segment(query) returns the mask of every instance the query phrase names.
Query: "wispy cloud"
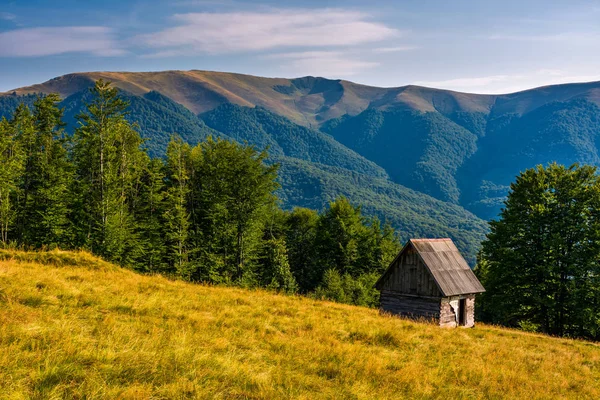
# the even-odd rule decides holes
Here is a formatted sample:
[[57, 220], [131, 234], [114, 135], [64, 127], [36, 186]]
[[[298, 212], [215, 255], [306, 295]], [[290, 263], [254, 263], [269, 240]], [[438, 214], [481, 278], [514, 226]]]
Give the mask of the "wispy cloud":
[[487, 37], [492, 40], [518, 41], [531, 42], [565, 42], [575, 43], [583, 41], [598, 40], [599, 38], [598, 34], [591, 32], [561, 32], [563, 33], [541, 34], [523, 34], [517, 35], [497, 34]]
[[550, 85], [580, 82], [600, 81], [600, 74], [572, 74], [562, 70], [554, 69], [541, 69], [529, 73], [502, 75], [495, 75], [480, 77], [469, 77], [453, 79], [433, 81], [419, 81], [414, 83], [417, 85], [445, 89], [463, 91], [480, 93], [499, 94], [510, 93], [537, 87]]
[[8, 12], [0, 12], [0, 19], [2, 20], [13, 21], [16, 19], [16, 15]]
[[120, 55], [125, 53], [115, 39], [112, 30], [106, 27], [89, 26], [85, 27], [54, 27], [19, 29], [0, 33], [0, 57], [22, 57], [43, 56], [77, 52], [87, 53], [99, 56], [113, 56]]
[[291, 75], [311, 75], [329, 77], [346, 77], [351, 76], [368, 69], [378, 66], [378, 63], [356, 59], [338, 51], [308, 51], [304, 52], [294, 52], [274, 54], [265, 57], [272, 59], [279, 59], [281, 63], [281, 68]]
[[382, 47], [373, 49], [373, 52], [378, 53], [391, 53], [408, 51], [418, 49], [418, 47], [416, 46], [398, 46], [394, 47]]
[[417, 85], [440, 88], [455, 89], [460, 89], [462, 90], [466, 89], [484, 87], [494, 83], [503, 82], [522, 78], [522, 76], [516, 75], [492, 75], [494, 76], [458, 78], [445, 80], [431, 81], [418, 81], [414, 83]]
[[371, 21], [369, 15], [364, 13], [337, 9], [316, 9], [312, 10], [271, 10], [263, 12], [199, 13], [176, 14], [173, 19], [177, 26], [154, 33], [138, 36], [135, 41], [152, 48], [159, 49], [159, 53], [172, 54], [224, 53], [260, 51], [279, 48], [343, 46], [349, 46], [375, 42], [398, 36], [400, 32], [381, 23]]

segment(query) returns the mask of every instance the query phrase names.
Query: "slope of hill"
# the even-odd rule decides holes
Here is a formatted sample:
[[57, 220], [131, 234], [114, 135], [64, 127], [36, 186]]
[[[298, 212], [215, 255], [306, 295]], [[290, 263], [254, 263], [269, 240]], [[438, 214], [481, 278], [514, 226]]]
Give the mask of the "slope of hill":
[[155, 276], [144, 276], [112, 266], [85, 253], [30, 253], [0, 251], [0, 342], [0, 392], [3, 398], [273, 398], [385, 399], [408, 398], [533, 398], [600, 398], [600, 346], [587, 342], [553, 338], [482, 325], [469, 329], [441, 329], [434, 325], [381, 315], [376, 310], [266, 292], [188, 284]]
[[487, 224], [460, 206], [439, 200], [385, 179], [372, 177], [345, 169], [285, 157], [275, 160], [280, 163], [279, 179], [282, 187], [278, 194], [286, 206], [297, 204], [314, 209], [323, 209], [328, 203], [341, 195], [345, 196], [354, 203], [360, 205], [367, 215], [376, 215], [383, 221], [389, 222], [398, 232], [403, 241], [413, 237], [451, 237], [471, 265], [475, 265], [477, 252], [487, 230]]
[[[224, 104], [198, 117], [186, 108], [157, 92], [149, 92], [140, 97], [127, 92], [121, 92], [130, 102], [129, 120], [139, 123], [142, 136], [147, 140], [145, 144], [152, 156], [163, 156], [172, 133], [176, 133], [189, 143], [194, 144], [208, 136], [226, 138], [248, 143], [260, 149], [269, 148], [269, 162], [277, 162], [281, 164], [279, 179], [282, 185], [279, 195], [285, 208], [300, 206], [322, 209], [339, 195], [346, 195], [353, 203], [365, 205], [364, 210], [392, 223], [400, 232], [403, 238], [418, 236], [450, 236], [455, 240], [470, 262], [474, 264], [477, 249], [486, 231], [485, 223], [459, 206], [445, 203], [387, 180], [387, 173], [383, 168], [346, 147], [327, 134], [294, 123], [261, 107], [252, 108], [230, 104]], [[89, 92], [84, 90], [72, 94], [63, 101], [67, 130], [72, 132], [76, 124], [75, 116], [83, 111], [89, 99]], [[30, 105], [35, 96], [0, 96], [0, 110], [9, 116], [21, 99]]]
[[270, 156], [278, 158], [284, 156], [336, 167], [340, 167], [355, 172], [379, 178], [387, 178], [387, 174], [382, 168], [341, 144], [328, 135], [296, 124], [261, 107], [250, 108], [229, 104], [225, 104], [200, 116], [203, 121], [210, 127], [241, 143], [250, 143], [261, 149], [268, 149]]
[[[160, 96], [187, 108], [191, 113], [209, 115], [227, 104], [245, 107], [261, 107], [300, 125], [320, 129], [331, 134], [339, 141], [385, 169], [395, 182], [467, 208], [483, 219], [496, 217], [508, 189], [508, 185], [522, 169], [554, 161], [565, 163], [583, 162], [598, 165], [597, 122], [600, 117], [600, 82], [569, 84], [543, 87], [505, 95], [479, 95], [415, 86], [392, 88], [369, 87], [346, 81], [311, 77], [291, 79], [267, 78], [238, 74], [194, 70], [154, 72], [94, 72], [69, 74], [44, 83], [13, 90], [0, 96], [2, 104], [14, 104], [16, 95], [57, 92], [64, 97], [75, 95], [88, 87], [98, 78], [113, 81], [116, 86], [130, 93], [133, 99]], [[161, 124], [155, 121], [148, 134], [155, 142], [159, 153], [165, 142], [164, 128], [171, 126], [186, 138], [205, 137], [210, 131], [185, 117], [186, 122]]]

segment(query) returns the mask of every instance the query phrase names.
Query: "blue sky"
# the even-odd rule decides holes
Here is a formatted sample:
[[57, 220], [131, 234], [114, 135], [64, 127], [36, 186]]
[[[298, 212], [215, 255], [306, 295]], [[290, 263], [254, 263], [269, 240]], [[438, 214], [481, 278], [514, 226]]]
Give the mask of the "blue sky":
[[0, 0], [0, 91], [37, 83], [71, 72], [108, 70], [115, 71], [189, 70], [194, 69], [236, 72], [265, 76], [292, 77], [311, 75], [345, 79], [376, 86], [398, 86], [414, 84], [478, 93], [504, 93], [555, 83], [600, 80], [600, 0], [542, 1], [533, 0], [507, 1], [377, 1], [334, 1], [150, 0], [144, 1]]

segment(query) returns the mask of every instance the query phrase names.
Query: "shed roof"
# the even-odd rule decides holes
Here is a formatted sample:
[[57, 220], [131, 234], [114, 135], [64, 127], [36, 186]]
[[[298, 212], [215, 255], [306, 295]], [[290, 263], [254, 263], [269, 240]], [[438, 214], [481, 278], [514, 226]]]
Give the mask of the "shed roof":
[[447, 238], [441, 239], [410, 239], [378, 282], [376, 286], [385, 279], [395, 262], [407, 248], [413, 247], [419, 255], [423, 262], [430, 272], [441, 291], [444, 296], [452, 296], [456, 295], [480, 293], [486, 291], [456, 247], [451, 239]]

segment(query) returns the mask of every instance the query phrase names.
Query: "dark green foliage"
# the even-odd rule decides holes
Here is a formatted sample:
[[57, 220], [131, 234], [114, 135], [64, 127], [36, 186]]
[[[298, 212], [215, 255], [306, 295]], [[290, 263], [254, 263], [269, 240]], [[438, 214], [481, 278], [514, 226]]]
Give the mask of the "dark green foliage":
[[167, 249], [167, 260], [179, 274], [189, 278], [190, 232], [190, 206], [189, 208], [191, 186], [190, 177], [192, 171], [191, 148], [179, 138], [173, 138], [167, 148], [167, 154], [165, 166], [167, 182], [164, 196], [165, 200], [163, 218], [165, 225], [165, 241]]
[[20, 125], [17, 121], [18, 114], [9, 122], [3, 116], [0, 120], [0, 239], [3, 245], [16, 240], [16, 229], [15, 222], [17, 218], [18, 208], [18, 200], [20, 193], [20, 184], [24, 163], [24, 154], [17, 139], [17, 131], [16, 126]]
[[377, 218], [368, 219], [363, 216], [359, 207], [352, 206], [347, 199], [341, 198], [330, 204], [328, 209], [321, 217], [316, 229], [316, 248], [321, 270], [336, 269], [341, 273], [356, 277], [367, 272], [382, 273], [400, 249], [398, 246], [392, 246], [398, 242], [388, 227], [382, 229]]
[[316, 243], [317, 225], [319, 221], [319, 215], [317, 211], [305, 208], [294, 208], [287, 216], [285, 223], [285, 235], [288, 252], [288, 258], [292, 272], [296, 278], [300, 291], [304, 293], [311, 291], [321, 281], [322, 269], [320, 266], [316, 249]]
[[386, 177], [386, 173], [381, 168], [340, 144], [329, 136], [322, 133], [296, 124], [261, 107], [251, 108], [229, 104], [225, 104], [201, 116], [207, 125], [241, 143], [247, 142], [261, 149], [268, 148], [270, 156], [274, 158], [285, 156], [296, 158], [321, 164], [345, 168], [360, 173], [377, 177]]
[[[71, 203], [70, 192], [73, 176], [73, 169], [68, 157], [68, 142], [63, 131], [62, 110], [57, 106], [60, 101], [58, 96], [53, 94], [36, 99], [30, 129], [21, 129], [17, 137], [17, 141], [24, 154], [22, 178], [20, 185], [21, 194], [18, 218], [19, 232], [19, 240], [35, 247], [48, 246], [69, 247], [74, 241], [72, 223], [70, 217]], [[15, 118], [21, 118], [18, 111]]]
[[[186, 142], [193, 145], [210, 136], [227, 139], [231, 136], [240, 143], [247, 143], [261, 149], [270, 146], [268, 163], [279, 163], [282, 168], [278, 178], [283, 188], [277, 193], [286, 209], [299, 206], [320, 209], [342, 194], [355, 204], [364, 204], [363, 211], [388, 221], [405, 235], [404, 239], [417, 236], [450, 236], [457, 241], [460, 249], [473, 261], [485, 229], [483, 222], [463, 210], [400, 186], [387, 179], [384, 170], [337, 142], [329, 135], [297, 125], [264, 109], [225, 105], [201, 116], [223, 133], [209, 127], [185, 108], [157, 92], [150, 92], [143, 96], [134, 96], [121, 91], [120, 96], [130, 102], [129, 113], [124, 117], [130, 122], [138, 122], [140, 135], [148, 140], [144, 144], [151, 156], [164, 156], [171, 134], [176, 133]], [[72, 132], [77, 125], [75, 117], [85, 109], [84, 103], [92, 101], [88, 90], [70, 96], [61, 103], [65, 110], [66, 132]], [[295, 90], [308, 93], [314, 90], [326, 90], [334, 99], [339, 90], [339, 83], [311, 78], [296, 80]], [[394, 153], [392, 160], [401, 161]], [[474, 229], [468, 233], [462, 229]], [[385, 149], [392, 149], [386, 143]]]
[[141, 252], [135, 262], [135, 267], [140, 270], [150, 272], [172, 272], [173, 263], [169, 263], [168, 255], [167, 226], [163, 213], [166, 206], [166, 195], [164, 163], [161, 159], [156, 158], [151, 160], [143, 171], [140, 181], [140, 190], [133, 207], [135, 218], [137, 222]]
[[260, 262], [262, 267], [259, 270], [259, 280], [262, 286], [287, 293], [295, 293], [299, 289], [294, 275], [291, 270], [288, 258], [285, 240], [281, 239], [272, 238], [264, 241]]
[[135, 127], [125, 119], [128, 103], [119, 97], [117, 89], [110, 87], [109, 83], [98, 81], [91, 91], [93, 96], [85, 112], [78, 117], [80, 125], [74, 133], [75, 191], [77, 197], [79, 213], [77, 220], [79, 237], [77, 243], [89, 248], [94, 252], [122, 265], [131, 265], [142, 252], [140, 245], [134, 212], [135, 208], [135, 201], [138, 197], [142, 178], [148, 162], [148, 155], [141, 150], [142, 140]]
[[354, 278], [348, 274], [340, 274], [340, 272], [334, 269], [330, 269], [325, 272], [322, 284], [315, 290], [315, 297], [321, 299], [326, 299], [338, 302], [373, 307], [379, 306], [379, 292], [373, 287], [380, 276], [378, 273], [367, 273]]
[[490, 222], [491, 230], [483, 246], [476, 272], [487, 290], [480, 299], [478, 308], [482, 317], [491, 322], [559, 335], [600, 338], [600, 268], [598, 262], [600, 254], [600, 178], [595, 167], [574, 165], [569, 168], [552, 163], [546, 169], [540, 166], [527, 170], [518, 176], [510, 191], [500, 220]]
[[192, 279], [214, 280], [217, 274], [223, 280], [232, 282], [241, 281], [252, 282], [255, 278], [254, 266], [259, 252], [259, 241], [265, 221], [264, 216], [274, 205], [276, 200], [273, 193], [277, 187], [276, 178], [277, 165], [268, 166], [264, 164], [266, 153], [257, 151], [253, 147], [243, 146], [236, 142], [209, 139], [192, 149], [192, 167], [193, 171], [191, 196], [192, 221], [195, 231], [193, 242], [196, 248], [204, 248], [196, 268], [191, 275]]
[[475, 262], [475, 255], [479, 248], [479, 243], [484, 239], [487, 228], [484, 222], [459, 206], [444, 202], [383, 179], [377, 179], [343, 169], [316, 164], [294, 159], [285, 158], [280, 160], [279, 180], [282, 188], [278, 194], [284, 205], [293, 204], [301, 204], [313, 209], [322, 209], [339, 196], [343, 196], [360, 205], [362, 211], [368, 215], [376, 215], [399, 231], [403, 241], [416, 237], [451, 237], [472, 266]]
[[460, 195], [455, 175], [459, 167], [475, 152], [477, 136], [451, 120], [436, 112], [423, 113], [398, 109], [386, 111], [369, 109], [355, 117], [336, 122], [331, 122], [323, 128], [339, 141], [367, 158], [381, 165], [390, 175], [394, 181], [443, 200], [458, 203]]

